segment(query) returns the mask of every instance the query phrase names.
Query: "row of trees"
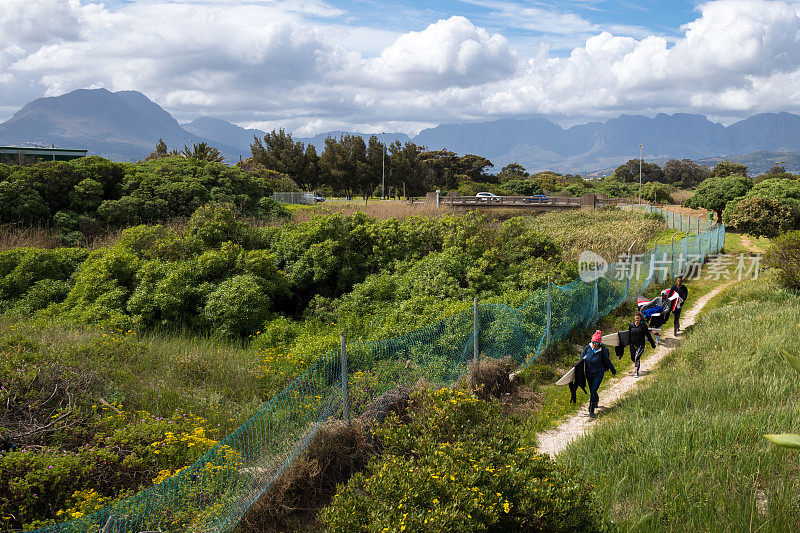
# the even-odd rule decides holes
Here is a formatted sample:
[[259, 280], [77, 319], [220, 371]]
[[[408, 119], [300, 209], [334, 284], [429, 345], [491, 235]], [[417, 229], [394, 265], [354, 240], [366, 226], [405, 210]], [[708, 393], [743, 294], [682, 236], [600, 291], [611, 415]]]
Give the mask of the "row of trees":
[[315, 189], [328, 188], [339, 194], [369, 196], [381, 192], [381, 187], [385, 179], [385, 192], [400, 193], [404, 191], [408, 195], [422, 195], [433, 189], [455, 189], [463, 181], [496, 181], [495, 177], [488, 175], [485, 171], [494, 165], [487, 158], [470, 154], [461, 156], [449, 150], [430, 151], [411, 142], [402, 143], [396, 141], [387, 147], [373, 135], [366, 141], [358, 135], [343, 135], [338, 138], [327, 137], [323, 151], [319, 155], [314, 145], [293, 140], [291, 135], [282, 130], [266, 133], [263, 139], [255, 138], [251, 146], [251, 158], [245, 162], [246, 166], [258, 166], [286, 174], [303, 189]]
[[709, 209], [717, 214], [718, 220], [722, 220], [731, 228], [750, 234], [774, 237], [787, 231], [800, 228], [800, 176], [787, 173], [781, 166], [773, 167], [770, 172], [752, 179], [746, 175], [746, 168], [741, 165], [736, 169], [739, 173], [725, 173], [733, 167], [728, 163], [715, 175], [702, 182], [695, 193], [686, 203], [688, 207]]

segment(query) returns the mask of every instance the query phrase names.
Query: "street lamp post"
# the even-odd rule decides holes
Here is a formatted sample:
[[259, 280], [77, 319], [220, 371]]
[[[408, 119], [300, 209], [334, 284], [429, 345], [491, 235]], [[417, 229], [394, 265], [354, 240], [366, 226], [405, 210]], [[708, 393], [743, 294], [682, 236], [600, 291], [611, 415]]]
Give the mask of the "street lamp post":
[[385, 199], [385, 154], [386, 150], [385, 139], [385, 132], [382, 132], [383, 139], [382, 156], [382, 199]]
[[642, 203], [641, 197], [642, 179], [642, 162], [643, 144], [640, 144], [640, 155], [639, 176], [639, 205], [643, 204]]

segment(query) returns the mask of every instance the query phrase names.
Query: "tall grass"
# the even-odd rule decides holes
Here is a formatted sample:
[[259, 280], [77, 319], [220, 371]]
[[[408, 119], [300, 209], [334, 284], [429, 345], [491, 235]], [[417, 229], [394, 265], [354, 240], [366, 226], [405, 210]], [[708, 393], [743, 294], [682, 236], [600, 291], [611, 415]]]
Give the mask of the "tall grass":
[[596, 485], [601, 501], [607, 502], [607, 513], [626, 530], [739, 531], [794, 531], [800, 506], [800, 463], [796, 454], [776, 448], [761, 436], [765, 433], [797, 432], [800, 428], [798, 401], [800, 382], [778, 353], [782, 349], [796, 353], [800, 348], [800, 296], [777, 288], [770, 276], [742, 283], [723, 294], [715, 309], [703, 315], [699, 323], [688, 332], [684, 344], [667, 357], [655, 375], [655, 383], [627, 398], [588, 436], [575, 443], [560, 456], [561, 461], [578, 469]]
[[0, 318], [0, 337], [21, 335], [34, 341], [39, 347], [37, 358], [43, 363], [49, 361], [96, 376], [94, 393], [108, 401], [125, 404], [126, 410], [145, 410], [159, 416], [168, 416], [176, 410], [204, 417], [211, 423], [225, 429], [236, 428], [285, 385], [285, 379], [280, 381], [279, 370], [290, 376], [296, 373], [295, 369], [280, 365], [264, 370], [263, 355], [254, 348], [212, 336], [200, 336], [186, 332], [156, 332], [141, 336], [128, 332], [106, 330], [100, 327], [75, 326], [57, 321], [48, 323], [6, 315]]
[[601, 255], [613, 262], [633, 245], [632, 253], [645, 252], [651, 242], [665, 230], [664, 223], [652, 218], [647, 218], [641, 214], [613, 209], [600, 210], [584, 210], [548, 213], [529, 219], [532, 227], [558, 241], [565, 250], [565, 259], [576, 259], [583, 250], [590, 250]]

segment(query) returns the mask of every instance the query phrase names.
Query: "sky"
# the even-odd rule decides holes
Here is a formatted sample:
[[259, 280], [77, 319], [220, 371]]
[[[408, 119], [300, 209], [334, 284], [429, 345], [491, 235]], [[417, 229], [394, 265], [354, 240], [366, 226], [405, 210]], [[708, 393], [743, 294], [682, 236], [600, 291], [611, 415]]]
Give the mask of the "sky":
[[282, 128], [301, 136], [334, 130], [369, 132], [396, 131], [412, 134], [437, 124], [542, 116], [564, 126], [626, 114], [699, 113], [725, 124], [762, 112], [800, 112], [800, 3], [756, 0], [683, 1], [619, 0], [516, 1], [512, 0], [303, 0], [110, 0], [104, 3], [82, 0], [0, 0], [0, 121], [7, 119], [28, 101], [81, 88], [141, 91], [184, 123], [200, 116], [220, 117], [245, 127]]

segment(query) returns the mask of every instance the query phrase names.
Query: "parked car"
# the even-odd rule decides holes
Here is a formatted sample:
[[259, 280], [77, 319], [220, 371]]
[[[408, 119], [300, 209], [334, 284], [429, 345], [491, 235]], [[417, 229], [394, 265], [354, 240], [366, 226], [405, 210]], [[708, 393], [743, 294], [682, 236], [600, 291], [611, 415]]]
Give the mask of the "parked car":
[[306, 192], [302, 194], [305, 202], [309, 204], [313, 203], [324, 202], [325, 198], [313, 192]]

